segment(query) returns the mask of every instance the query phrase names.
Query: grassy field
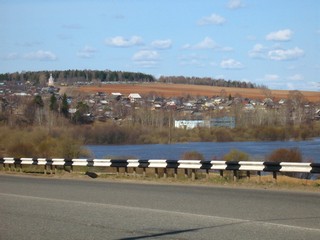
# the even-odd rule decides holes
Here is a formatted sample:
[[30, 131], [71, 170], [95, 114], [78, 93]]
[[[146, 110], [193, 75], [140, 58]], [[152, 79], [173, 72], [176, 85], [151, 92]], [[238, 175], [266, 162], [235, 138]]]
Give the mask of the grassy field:
[[[221, 96], [222, 92], [227, 96], [239, 96], [247, 98], [258, 99], [263, 99], [267, 97], [266, 92], [262, 89], [233, 88], [225, 87], [206, 86], [198, 85], [176, 84], [154, 83], [142, 83], [140, 84], [109, 84], [97, 86], [66, 87], [62, 87], [62, 91], [68, 94], [75, 93], [89, 93], [104, 92], [110, 94], [113, 92], [119, 92], [125, 95], [132, 93], [138, 93], [143, 96], [152, 95], [167, 97], [192, 96], [206, 96], [210, 97], [215, 96]], [[320, 92], [314, 91], [301, 91], [301, 92], [309, 102], [320, 102]], [[288, 97], [289, 91], [287, 90], [270, 90], [269, 93], [276, 100]]]

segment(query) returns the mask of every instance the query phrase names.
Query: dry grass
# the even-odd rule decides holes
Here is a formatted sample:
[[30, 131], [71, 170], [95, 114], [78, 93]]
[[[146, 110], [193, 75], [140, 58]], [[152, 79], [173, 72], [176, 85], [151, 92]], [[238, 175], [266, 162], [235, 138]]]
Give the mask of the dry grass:
[[147, 169], [147, 173], [144, 178], [141, 171], [137, 171], [137, 175], [133, 175], [131, 169], [126, 175], [123, 169], [120, 169], [119, 174], [116, 174], [115, 170], [110, 172], [100, 172], [96, 174], [93, 172], [90, 173], [95, 175], [94, 179], [88, 174], [86, 174], [86, 169], [75, 168], [73, 172], [71, 172], [60, 170], [55, 174], [43, 174], [41, 170], [44, 170], [41, 168], [36, 169], [33, 167], [24, 169], [24, 172], [18, 172], [13, 170], [9, 172], [0, 171], [1, 176], [2, 175], [30, 176], [35, 177], [55, 178], [64, 179], [76, 179], [83, 180], [127, 182], [145, 184], [165, 184], [182, 185], [205, 186], [239, 188], [244, 188], [263, 189], [293, 191], [301, 191], [320, 192], [320, 179], [314, 180], [300, 179], [279, 175], [276, 182], [272, 177], [272, 175], [260, 176], [252, 175], [250, 179], [243, 178], [237, 181], [234, 181], [229, 178], [221, 177], [216, 173], [211, 173], [208, 180], [204, 174], [197, 173], [197, 180], [192, 180], [189, 176], [187, 179], [181, 171], [178, 172], [178, 178], [174, 178], [169, 172], [167, 178], [163, 178], [163, 172], [159, 170], [159, 176], [155, 178], [154, 169]]
[[[63, 87], [62, 90], [68, 94], [81, 93], [88, 93], [105, 92], [109, 94], [113, 92], [119, 92], [125, 95], [132, 93], [138, 93], [144, 96], [152, 94], [159, 96], [167, 97], [192, 96], [209, 96], [207, 97], [221, 95], [222, 90], [228, 97], [231, 93], [231, 96], [240, 96], [255, 99], [262, 99], [267, 98], [262, 89], [233, 88], [224, 87], [204, 86], [198, 85], [176, 84], [154, 83], [142, 83], [140, 84], [110, 84], [98, 86], [85, 86], [74, 88], [76, 87]], [[315, 91], [301, 91], [305, 98], [312, 102], [320, 102], [320, 93]], [[271, 90], [271, 95], [277, 100], [288, 97], [289, 91], [285, 90]]]

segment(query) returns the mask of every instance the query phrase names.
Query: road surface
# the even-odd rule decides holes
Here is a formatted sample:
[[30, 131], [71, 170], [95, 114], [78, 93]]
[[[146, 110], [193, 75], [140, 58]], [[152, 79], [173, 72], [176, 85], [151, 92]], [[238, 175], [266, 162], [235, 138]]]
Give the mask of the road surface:
[[129, 183], [92, 180], [68, 180], [22, 176], [14, 176], [2, 174], [0, 178], [0, 239], [42, 239], [69, 239], [116, 239], [120, 240], [137, 239], [280, 239], [320, 239], [320, 193], [315, 193], [228, 188], [220, 187], [188, 186]]

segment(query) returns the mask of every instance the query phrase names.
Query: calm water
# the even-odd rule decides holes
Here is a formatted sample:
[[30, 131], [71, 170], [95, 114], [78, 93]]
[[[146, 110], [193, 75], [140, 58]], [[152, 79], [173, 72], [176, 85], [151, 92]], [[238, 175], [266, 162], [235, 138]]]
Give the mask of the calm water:
[[225, 143], [207, 142], [194, 142], [188, 143], [166, 144], [135, 145], [88, 145], [86, 146], [93, 154], [95, 158], [115, 157], [119, 157], [145, 159], [181, 159], [182, 154], [188, 151], [196, 151], [202, 153], [207, 160], [220, 158], [231, 150], [236, 149], [248, 153], [253, 160], [264, 160], [264, 157], [269, 154], [274, 150], [280, 148], [298, 148], [301, 152], [305, 160], [320, 163], [320, 138], [308, 141], [293, 141], [283, 142], [279, 141], [267, 142], [229, 142]]

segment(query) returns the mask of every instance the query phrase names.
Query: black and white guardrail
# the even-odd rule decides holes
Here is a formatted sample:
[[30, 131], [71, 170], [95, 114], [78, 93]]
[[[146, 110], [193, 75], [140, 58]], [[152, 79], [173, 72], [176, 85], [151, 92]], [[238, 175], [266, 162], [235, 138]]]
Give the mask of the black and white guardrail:
[[282, 162], [271, 162], [249, 161], [232, 161], [210, 160], [212, 161], [204, 160], [177, 160], [155, 159], [144, 160], [138, 159], [75, 159], [53, 158], [23, 158], [1, 157], [0, 162], [1, 166], [9, 165], [20, 166], [27, 165], [59, 166], [69, 166], [106, 167], [129, 168], [142, 168], [185, 169], [221, 170], [242, 171], [274, 172], [288, 172], [311, 173], [320, 173], [320, 163], [304, 163]]

